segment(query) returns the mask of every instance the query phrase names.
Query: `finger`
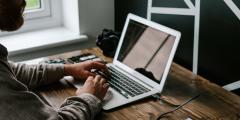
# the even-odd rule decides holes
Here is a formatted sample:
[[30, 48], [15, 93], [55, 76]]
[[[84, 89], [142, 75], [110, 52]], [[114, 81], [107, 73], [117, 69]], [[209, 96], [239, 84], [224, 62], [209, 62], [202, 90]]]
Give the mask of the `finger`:
[[91, 69], [97, 68], [98, 69], [102, 69], [106, 67], [106, 65], [102, 63], [95, 61], [91, 61], [89, 67], [91, 67]]
[[109, 83], [105, 83], [103, 86], [104, 89], [108, 89], [109, 87]]
[[84, 71], [83, 74], [84, 76], [89, 77], [90, 76], [95, 77], [97, 75], [93, 73], [88, 71]]
[[104, 93], [104, 96], [106, 96], [107, 90], [108, 92], [109, 84], [104, 84], [102, 92]]
[[105, 74], [107, 75], [105, 76], [109, 76], [110, 74], [110, 72], [109, 72], [107, 67], [106, 64], [99, 62], [95, 62], [97, 61], [93, 62], [92, 62], [89, 69], [99, 69]]
[[107, 70], [109, 69], [105, 70], [101, 70], [102, 74], [105, 78], [109, 78], [110, 76], [110, 72]]
[[106, 83], [106, 79], [102, 78], [101, 77], [100, 84], [102, 84]]
[[107, 73], [108, 71], [107, 66], [105, 64], [98, 62], [92, 62], [89, 67], [91, 68], [89, 69], [100, 69]]
[[103, 63], [105, 62], [100, 59], [96, 59], [92, 61], [97, 62], [105, 64]]
[[92, 80], [95, 78], [93, 76], [89, 76], [87, 79], [87, 81]]
[[97, 75], [94, 79], [95, 84], [96, 83], [99, 83], [102, 77], [99, 75]]

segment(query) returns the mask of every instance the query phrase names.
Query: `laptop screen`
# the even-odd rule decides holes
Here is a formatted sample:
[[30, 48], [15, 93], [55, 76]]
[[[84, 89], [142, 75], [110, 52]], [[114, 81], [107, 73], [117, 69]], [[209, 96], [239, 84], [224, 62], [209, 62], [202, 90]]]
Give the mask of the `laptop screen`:
[[129, 67], [142, 74], [154, 81], [158, 83], [160, 83], [160, 81], [164, 72], [167, 63], [172, 49], [175, 41], [176, 37], [170, 34], [156, 29], [132, 20], [130, 20], [126, 31], [120, 51], [117, 59]]

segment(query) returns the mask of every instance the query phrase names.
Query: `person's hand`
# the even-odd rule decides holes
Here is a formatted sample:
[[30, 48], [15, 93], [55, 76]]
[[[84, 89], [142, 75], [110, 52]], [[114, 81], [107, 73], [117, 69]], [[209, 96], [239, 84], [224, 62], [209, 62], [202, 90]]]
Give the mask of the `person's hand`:
[[65, 75], [70, 75], [74, 77], [74, 78], [81, 79], [86, 79], [90, 76], [91, 76], [95, 77], [96, 75], [96, 74], [91, 72], [92, 69], [97, 69], [102, 71], [106, 73], [108, 72], [107, 67], [106, 65], [100, 62], [94, 61], [88, 61], [84, 62], [75, 64], [70, 64], [64, 65], [64, 71]]
[[109, 85], [110, 84], [106, 83], [106, 80], [100, 76], [98, 74], [95, 78], [91, 76], [89, 77], [88, 78], [83, 86], [84, 87], [79, 88], [76, 92], [77, 95], [80, 95], [84, 93], [88, 93], [93, 95], [100, 99], [100, 100], [104, 100], [102, 99], [104, 98], [109, 87]]

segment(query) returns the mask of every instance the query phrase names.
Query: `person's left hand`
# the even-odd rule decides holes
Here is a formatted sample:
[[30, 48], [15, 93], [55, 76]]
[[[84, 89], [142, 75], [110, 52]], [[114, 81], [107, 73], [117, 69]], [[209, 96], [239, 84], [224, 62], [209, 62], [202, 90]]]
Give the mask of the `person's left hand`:
[[65, 75], [70, 75], [74, 77], [75, 78], [80, 79], [84, 79], [84, 80], [88, 78], [90, 76], [95, 77], [96, 75], [96, 74], [91, 72], [92, 69], [97, 69], [102, 71], [106, 73], [108, 73], [107, 66], [104, 64], [100, 62], [94, 61], [87, 61], [85, 62], [73, 64], [68, 64], [64, 65], [64, 71]]

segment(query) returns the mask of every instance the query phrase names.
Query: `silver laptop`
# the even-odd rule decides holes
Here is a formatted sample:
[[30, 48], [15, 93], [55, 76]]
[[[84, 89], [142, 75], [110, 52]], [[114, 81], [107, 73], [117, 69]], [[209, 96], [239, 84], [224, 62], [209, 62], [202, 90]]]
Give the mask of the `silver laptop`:
[[103, 107], [104, 110], [108, 110], [133, 102], [139, 100], [157, 93], [161, 93], [174, 56], [176, 50], [181, 36], [180, 32], [147, 20], [143, 18], [136, 16], [132, 14], [129, 14], [126, 21], [117, 49], [113, 62], [113, 63], [107, 65], [111, 73], [111, 77], [108, 81], [110, 85], [109, 90], [104, 100]]

